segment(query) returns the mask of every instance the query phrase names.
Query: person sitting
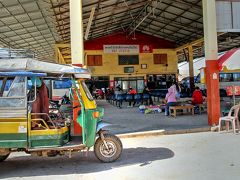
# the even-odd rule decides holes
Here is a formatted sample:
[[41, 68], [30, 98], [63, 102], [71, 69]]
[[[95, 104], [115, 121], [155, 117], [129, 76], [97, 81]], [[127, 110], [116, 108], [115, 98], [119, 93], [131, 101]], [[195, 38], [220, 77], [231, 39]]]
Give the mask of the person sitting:
[[110, 101], [113, 94], [111, 90], [108, 88], [106, 90], [105, 97], [106, 95], [106, 100], [109, 102]]
[[172, 86], [174, 87], [175, 91], [175, 93], [176, 99], [180, 99], [181, 88], [177, 82], [176, 81], [172, 83], [174, 84]]
[[134, 94], [132, 95], [137, 94], [137, 91], [131, 87], [129, 89], [129, 94]]
[[204, 99], [201, 91], [199, 87], [195, 87], [195, 89], [192, 96], [192, 104], [195, 105], [203, 104]]
[[115, 89], [114, 92], [116, 103], [116, 105], [120, 108], [121, 108], [123, 100], [123, 96], [124, 92], [123, 91], [119, 84], [118, 84]]
[[144, 101], [144, 96], [147, 95], [149, 96], [149, 99], [147, 99], [147, 105], [150, 104], [148, 105], [153, 105], [153, 101], [151, 96], [149, 88], [146, 86], [145, 86], [143, 90], [143, 99]]
[[132, 95], [132, 98], [134, 102], [133, 101], [133, 105], [132, 106], [132, 101], [129, 101], [129, 106], [127, 107], [135, 107], [133, 106], [137, 103], [134, 101], [134, 95], [137, 94], [137, 91], [131, 87], [130, 86], [128, 93], [128, 94]]
[[102, 89], [98, 89], [97, 93], [98, 95], [98, 99], [104, 99], [104, 93]]
[[166, 99], [165, 114], [167, 116], [169, 116], [169, 107], [171, 106], [175, 106], [177, 101], [176, 98], [175, 90], [173, 86], [172, 86], [168, 89], [168, 93], [166, 94], [165, 101]]
[[123, 91], [119, 84], [118, 84], [114, 90], [114, 94], [116, 95], [121, 94], [123, 94]]

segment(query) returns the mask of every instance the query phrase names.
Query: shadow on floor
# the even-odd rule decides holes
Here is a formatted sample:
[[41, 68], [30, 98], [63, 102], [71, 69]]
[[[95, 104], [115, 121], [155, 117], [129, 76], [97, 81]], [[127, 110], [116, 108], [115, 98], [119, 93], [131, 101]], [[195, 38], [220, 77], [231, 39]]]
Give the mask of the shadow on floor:
[[88, 173], [99, 172], [115, 168], [137, 164], [140, 166], [146, 166], [157, 160], [162, 160], [174, 157], [174, 152], [167, 148], [151, 148], [139, 147], [137, 148], [133, 148], [123, 149], [123, 152], [121, 158], [115, 162], [111, 163], [102, 163], [95, 157], [93, 152], [89, 152], [88, 157], [85, 157], [83, 153], [74, 154], [72, 158], [69, 158], [65, 156], [59, 157], [38, 157], [24, 156], [13, 157], [8, 159], [4, 162], [0, 163], [0, 178], [30, 177], [56, 175], [81, 174]]

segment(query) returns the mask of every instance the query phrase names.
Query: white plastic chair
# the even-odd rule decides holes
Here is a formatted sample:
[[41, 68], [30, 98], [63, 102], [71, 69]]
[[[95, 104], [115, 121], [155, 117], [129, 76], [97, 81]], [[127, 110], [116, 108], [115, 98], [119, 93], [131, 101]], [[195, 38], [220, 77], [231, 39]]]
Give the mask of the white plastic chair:
[[[236, 133], [236, 123], [237, 125], [238, 130], [239, 128], [239, 121], [238, 117], [240, 106], [240, 104], [233, 106], [230, 110], [228, 114], [228, 116], [222, 117], [219, 118], [219, 133], [221, 130], [221, 123], [222, 121], [231, 122], [232, 126], [233, 132]], [[229, 131], [229, 126], [228, 124], [227, 131]]]

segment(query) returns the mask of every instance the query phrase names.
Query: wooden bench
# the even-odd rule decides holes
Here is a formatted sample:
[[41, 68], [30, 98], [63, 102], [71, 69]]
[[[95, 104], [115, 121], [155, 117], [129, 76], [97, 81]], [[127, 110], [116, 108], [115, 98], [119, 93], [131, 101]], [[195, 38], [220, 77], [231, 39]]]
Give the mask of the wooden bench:
[[173, 115], [171, 116], [176, 117], [177, 113], [177, 110], [185, 110], [186, 109], [188, 113], [189, 110], [192, 114], [193, 116], [194, 114], [194, 106], [192, 105], [180, 105], [178, 106], [171, 106], [169, 107], [170, 111], [170, 115]]

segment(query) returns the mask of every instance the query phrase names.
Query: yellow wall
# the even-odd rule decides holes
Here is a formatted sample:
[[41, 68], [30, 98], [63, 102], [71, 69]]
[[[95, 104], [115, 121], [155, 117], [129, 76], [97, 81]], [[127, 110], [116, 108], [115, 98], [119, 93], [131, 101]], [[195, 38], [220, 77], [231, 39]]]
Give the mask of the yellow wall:
[[[153, 53], [140, 53], [139, 56], [139, 65], [118, 65], [118, 54], [113, 53], [109, 54], [105, 54], [103, 51], [99, 50], [98, 51], [94, 50], [85, 50], [85, 55], [102, 55], [103, 62], [103, 66], [91, 66], [87, 67], [90, 68], [93, 76], [106, 76], [106, 75], [110, 76], [110, 80], [113, 80], [114, 77], [128, 77], [129, 75], [128, 73], [124, 73], [124, 67], [134, 66], [134, 73], [131, 73], [131, 77], [136, 76], [144, 76], [146, 80], [146, 74], [177, 74], [177, 55], [174, 49], [155, 49], [154, 48]], [[166, 52], [168, 59], [168, 66], [166, 66], [162, 64], [154, 64], [153, 59], [153, 54], [165, 54]], [[141, 69], [141, 64], [147, 64], [147, 69]], [[120, 55], [131, 55], [131, 54], [129, 54], [125, 53]], [[86, 60], [88, 58], [85, 58], [85, 62]], [[84, 63], [87, 65], [87, 62]], [[137, 55], [136, 54], [132, 54], [133, 55]]]

